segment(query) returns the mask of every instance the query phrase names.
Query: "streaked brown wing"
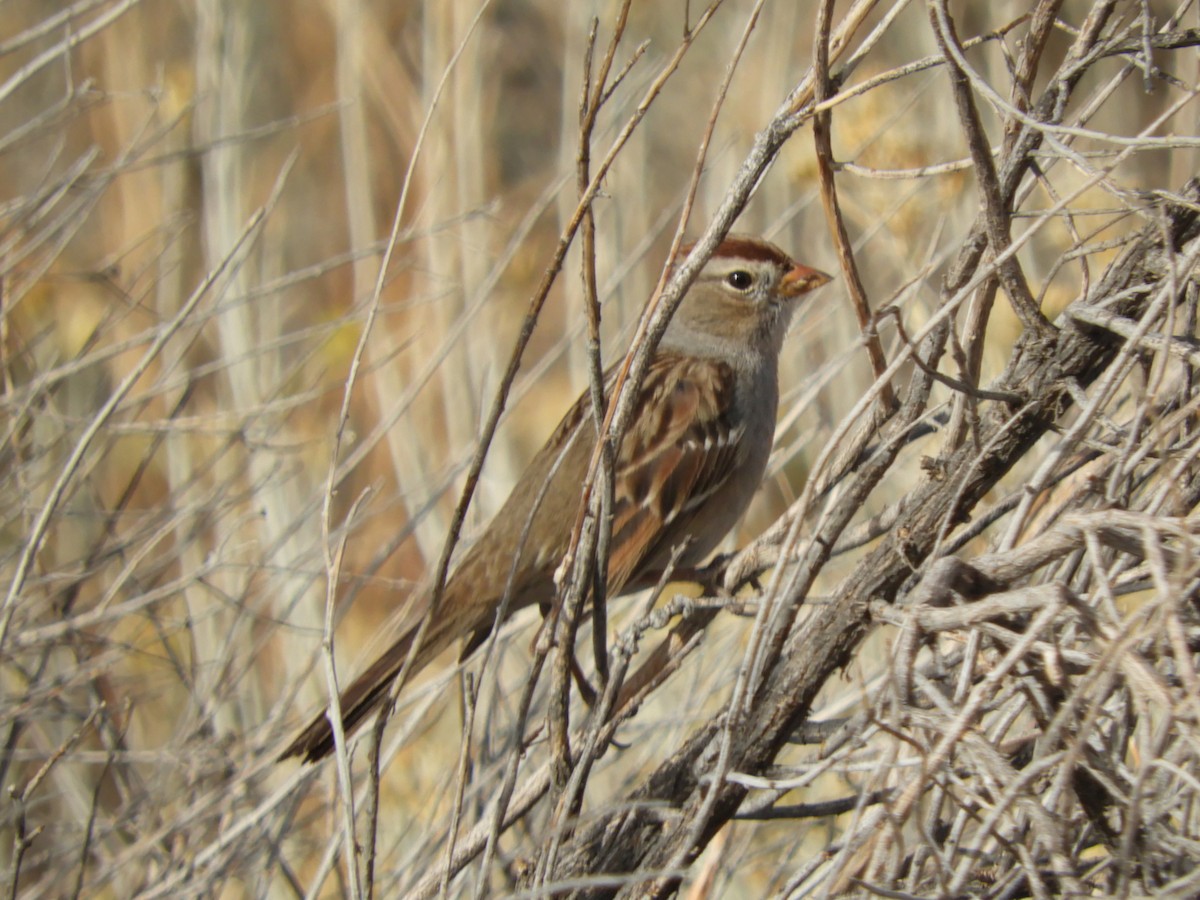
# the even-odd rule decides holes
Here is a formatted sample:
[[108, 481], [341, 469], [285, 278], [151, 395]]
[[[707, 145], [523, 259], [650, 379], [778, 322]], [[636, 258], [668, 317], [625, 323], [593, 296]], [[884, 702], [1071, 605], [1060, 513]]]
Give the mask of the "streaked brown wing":
[[622, 441], [615, 467], [613, 521], [608, 573], [608, 593], [615, 594], [640, 574], [641, 565], [674, 549], [669, 545], [685, 539], [693, 511], [725, 483], [735, 466], [739, 434], [729, 414], [733, 399], [734, 379], [732, 369], [724, 363], [663, 355], [653, 362], [644, 381], [638, 405], [639, 412]]

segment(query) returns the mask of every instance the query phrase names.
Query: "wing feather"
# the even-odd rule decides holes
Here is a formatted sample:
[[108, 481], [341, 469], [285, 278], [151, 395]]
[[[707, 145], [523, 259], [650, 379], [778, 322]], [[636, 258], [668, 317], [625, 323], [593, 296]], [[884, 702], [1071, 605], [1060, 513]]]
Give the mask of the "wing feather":
[[725, 484], [735, 468], [739, 428], [730, 415], [733, 399], [734, 373], [725, 363], [666, 355], [657, 358], [647, 373], [638, 406], [639, 413], [623, 439], [616, 462], [612, 534], [609, 558], [608, 593], [617, 594], [626, 584], [642, 575], [643, 565], [672, 551], [671, 543], [685, 539], [692, 512]]

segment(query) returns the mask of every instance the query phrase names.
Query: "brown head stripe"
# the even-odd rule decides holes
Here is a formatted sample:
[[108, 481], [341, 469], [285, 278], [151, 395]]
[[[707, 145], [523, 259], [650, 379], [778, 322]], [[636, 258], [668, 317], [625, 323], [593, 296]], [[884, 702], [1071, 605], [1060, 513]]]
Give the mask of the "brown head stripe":
[[[738, 235], [730, 235], [720, 243], [714, 252], [714, 256], [738, 257], [750, 260], [772, 262], [789, 269], [796, 265], [789, 256], [776, 246], [760, 239], [754, 239]], [[695, 242], [690, 242], [681, 248], [679, 258], [684, 258], [695, 247]]]

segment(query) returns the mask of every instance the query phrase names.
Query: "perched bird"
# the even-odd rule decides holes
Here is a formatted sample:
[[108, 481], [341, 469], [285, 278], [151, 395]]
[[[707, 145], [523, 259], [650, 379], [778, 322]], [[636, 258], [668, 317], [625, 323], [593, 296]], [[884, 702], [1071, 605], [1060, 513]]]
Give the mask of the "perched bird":
[[[742, 516], [760, 483], [773, 441], [778, 400], [777, 363], [797, 298], [831, 280], [826, 274], [797, 263], [768, 241], [732, 235], [720, 244], [683, 298], [665, 332], [640, 389], [632, 422], [621, 440], [615, 462], [611, 534], [606, 583], [608, 597], [651, 586], [680, 546], [686, 544], [677, 564], [682, 567], [698, 566]], [[456, 567], [411, 662], [410, 673], [416, 673], [458, 639], [465, 638], [464, 657], [481, 645], [494, 627], [506, 585], [517, 559], [506, 615], [534, 604], [548, 605], [555, 596], [554, 575], [567, 548], [581, 503], [581, 491], [594, 449], [597, 430], [588, 393], [576, 401], [542, 449], [534, 456], [498, 513]], [[341, 693], [340, 706], [347, 733], [383, 701], [410, 653], [417, 629], [414, 625]], [[323, 711], [295, 739], [279, 757], [302, 756], [314, 762], [332, 752], [332, 726]], [[616, 368], [606, 373], [606, 390], [611, 394]]]

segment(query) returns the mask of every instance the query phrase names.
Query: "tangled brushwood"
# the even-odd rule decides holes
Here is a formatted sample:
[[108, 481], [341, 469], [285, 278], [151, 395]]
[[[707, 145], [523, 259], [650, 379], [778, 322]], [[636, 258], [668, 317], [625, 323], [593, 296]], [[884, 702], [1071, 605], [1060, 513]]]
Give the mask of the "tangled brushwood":
[[[0, 4], [0, 486], [0, 894], [25, 897], [917, 897], [1200, 896], [1200, 134], [1196, 6], [1188, 0], [1030, 0], [998, 4], [913, 0], [558, 3], [554, 0], [334, 1], [77, 0]], [[736, 428], [718, 389], [745, 353], [722, 356], [670, 461], [694, 482], [642, 478], [634, 452], [623, 507], [596, 480], [627, 422], [670, 308], [700, 273], [710, 302], [780, 301], [801, 275], [773, 246], [835, 278], [799, 304], [779, 355], [778, 425], [768, 459], [770, 379], [757, 380], [760, 490], [711, 495], [711, 469], [678, 464], [683, 452], [718, 462]], [[535, 529], [537, 590], [504, 607], [514, 548], [552, 464], [532, 468], [500, 536], [479, 535], [576, 396], [571, 428], [585, 447], [556, 484], [555, 515]], [[354, 736], [314, 716], [389, 645], [408, 649], [448, 573], [486, 556], [448, 595], [472, 615], [436, 629], [417, 667], [385, 653], [382, 675], [344, 693]], [[715, 559], [656, 546], [653, 564], [619, 575], [624, 537], [664, 534], [714, 496], [712, 542], [751, 504]], [[702, 303], [664, 345], [685, 354], [714, 333]], [[604, 533], [605, 514], [628, 525], [653, 506], [659, 530]], [[277, 762], [306, 721], [312, 738], [291, 748], [322, 763]], [[687, 568], [642, 591], [663, 563]], [[574, 481], [590, 505], [570, 523]], [[606, 585], [629, 596], [588, 603]]]

